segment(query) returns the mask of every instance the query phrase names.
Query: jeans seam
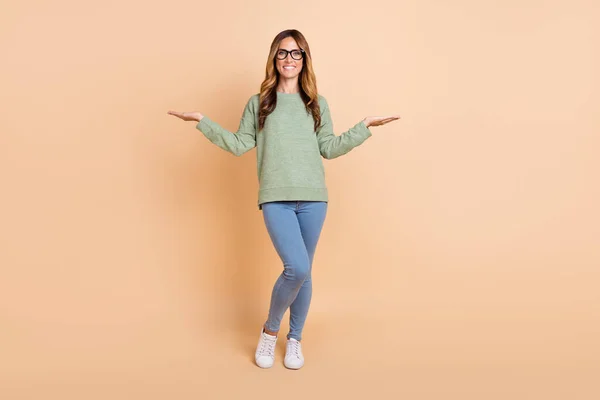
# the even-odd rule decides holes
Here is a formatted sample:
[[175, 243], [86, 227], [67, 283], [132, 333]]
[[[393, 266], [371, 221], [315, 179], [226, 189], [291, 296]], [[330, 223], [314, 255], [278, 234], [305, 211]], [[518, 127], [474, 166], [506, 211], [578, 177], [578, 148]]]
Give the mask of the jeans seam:
[[[272, 320], [270, 319], [274, 316], [270, 314], [273, 310], [273, 304], [271, 304], [269, 308], [270, 308], [270, 311], [267, 318], [267, 322], [266, 325], [268, 326], [269, 330], [274, 331], [271, 327]], [[279, 281], [277, 281], [275, 290], [272, 296], [272, 298], [273, 300], [277, 298], [277, 295], [280, 289], [281, 285]], [[276, 330], [279, 331], [279, 328]]]

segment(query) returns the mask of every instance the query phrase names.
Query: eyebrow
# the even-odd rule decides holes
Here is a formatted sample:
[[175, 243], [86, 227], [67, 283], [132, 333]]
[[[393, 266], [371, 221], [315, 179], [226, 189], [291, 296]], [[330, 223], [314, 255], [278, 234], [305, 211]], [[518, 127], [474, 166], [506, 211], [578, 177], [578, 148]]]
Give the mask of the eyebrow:
[[300, 50], [299, 48], [289, 49], [278, 48], [278, 50], [288, 50], [286, 51]]

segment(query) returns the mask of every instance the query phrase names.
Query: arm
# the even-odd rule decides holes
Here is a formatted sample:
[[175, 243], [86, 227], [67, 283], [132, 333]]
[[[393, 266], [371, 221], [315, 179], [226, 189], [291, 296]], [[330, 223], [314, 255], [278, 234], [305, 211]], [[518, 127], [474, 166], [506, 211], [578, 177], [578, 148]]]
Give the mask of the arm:
[[372, 135], [364, 120], [361, 121], [347, 131], [338, 136], [333, 133], [333, 125], [327, 101], [322, 96], [321, 105], [321, 125], [317, 131], [317, 139], [321, 155], [327, 159], [332, 159], [338, 157], [347, 153], [355, 147], [361, 144]]
[[240, 156], [256, 146], [255, 111], [255, 103], [251, 97], [244, 108], [238, 129], [236, 133], [231, 132], [225, 129], [215, 122], [205, 116], [200, 119], [196, 126], [210, 141], [224, 150], [228, 151], [236, 156]]

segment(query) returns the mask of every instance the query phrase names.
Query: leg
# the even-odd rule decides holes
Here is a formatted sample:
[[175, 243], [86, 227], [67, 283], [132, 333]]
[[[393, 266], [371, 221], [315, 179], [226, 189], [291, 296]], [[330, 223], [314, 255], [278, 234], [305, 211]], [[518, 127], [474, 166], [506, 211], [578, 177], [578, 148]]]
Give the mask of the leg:
[[300, 202], [300, 204], [297, 215], [304, 243], [309, 257], [310, 265], [308, 275], [303, 284], [296, 298], [290, 307], [290, 331], [287, 336], [288, 339], [293, 338], [300, 341], [302, 332], [309, 308], [312, 295], [312, 280], [311, 273], [314, 256], [327, 211], [327, 202], [310, 202]]
[[272, 292], [269, 312], [265, 327], [269, 332], [278, 332], [283, 315], [295, 299], [308, 274], [310, 266], [309, 256], [305, 246], [296, 213], [297, 201], [281, 201], [278, 202], [263, 203], [263, 215], [268, 232], [277, 252], [283, 263], [284, 270], [276, 281]]

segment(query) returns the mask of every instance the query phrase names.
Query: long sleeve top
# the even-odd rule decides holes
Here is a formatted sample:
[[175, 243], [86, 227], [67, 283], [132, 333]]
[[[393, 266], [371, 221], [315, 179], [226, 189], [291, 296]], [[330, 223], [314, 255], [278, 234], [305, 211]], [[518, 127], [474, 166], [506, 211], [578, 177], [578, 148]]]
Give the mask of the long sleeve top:
[[205, 115], [195, 126], [214, 144], [236, 156], [240, 156], [256, 147], [258, 183], [258, 207], [261, 211], [264, 202], [287, 200], [328, 201], [328, 192], [325, 180], [325, 172], [322, 158], [332, 159], [345, 154], [373, 135], [362, 120], [347, 131], [338, 136], [334, 134], [333, 125], [327, 100], [323, 96], [318, 95], [321, 117], [321, 126], [315, 132], [313, 117], [307, 110], [299, 93], [292, 94], [277, 92], [277, 103], [275, 109], [266, 119], [263, 129], [258, 132], [259, 93], [252, 95], [245, 105], [237, 132], [228, 131]]

